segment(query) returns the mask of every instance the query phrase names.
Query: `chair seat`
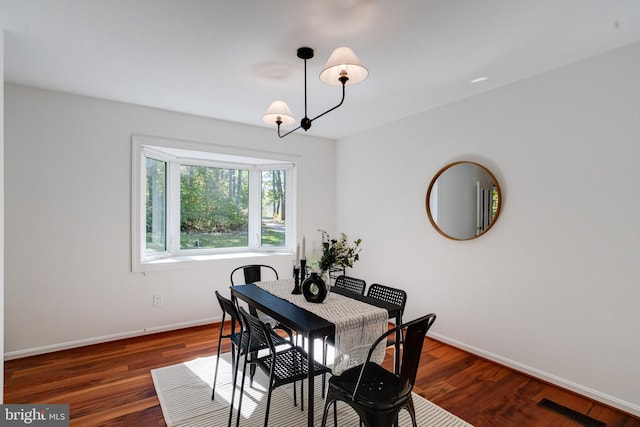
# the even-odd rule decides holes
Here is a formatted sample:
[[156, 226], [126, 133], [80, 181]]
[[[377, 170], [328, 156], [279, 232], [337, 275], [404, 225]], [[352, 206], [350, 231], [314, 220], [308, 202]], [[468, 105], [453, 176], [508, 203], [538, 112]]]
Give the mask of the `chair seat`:
[[[394, 406], [398, 404], [398, 396], [400, 388], [400, 381], [398, 376], [388, 371], [376, 363], [368, 362], [367, 366], [365, 370], [366, 376], [362, 378], [357, 397], [359, 404], [373, 408], [386, 409]], [[342, 393], [347, 396], [353, 395], [354, 389], [363, 366], [360, 365], [349, 369], [345, 371], [339, 376], [334, 376], [329, 379], [329, 384], [337, 389]]]
[[[297, 347], [292, 347], [276, 353], [276, 363], [274, 364], [273, 379], [276, 387], [285, 384], [306, 379], [308, 375], [308, 369], [307, 354]], [[258, 358], [256, 362], [263, 370], [268, 375], [273, 362], [273, 355], [270, 354], [266, 356]], [[314, 373], [315, 375], [327, 372], [331, 372], [329, 368], [314, 361]]]

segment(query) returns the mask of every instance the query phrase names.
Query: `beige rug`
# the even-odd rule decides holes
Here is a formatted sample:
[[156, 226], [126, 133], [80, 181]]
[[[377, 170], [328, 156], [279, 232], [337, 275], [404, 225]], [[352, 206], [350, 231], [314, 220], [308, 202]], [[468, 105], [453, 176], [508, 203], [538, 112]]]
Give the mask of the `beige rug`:
[[[226, 426], [228, 420], [232, 373], [229, 353], [221, 356], [216, 389], [215, 400], [211, 400], [212, 385], [216, 356], [203, 358], [179, 364], [152, 370], [151, 374], [167, 426]], [[300, 406], [294, 406], [290, 388], [284, 386], [273, 391], [269, 420], [269, 427], [303, 427], [307, 425], [307, 406], [305, 401], [304, 412], [300, 410]], [[267, 378], [258, 368], [252, 389], [246, 382], [243, 400], [240, 427], [263, 427], [266, 408], [266, 390], [264, 386]], [[418, 426], [451, 427], [467, 427], [472, 426], [418, 395], [413, 394]], [[340, 427], [358, 426], [357, 414], [345, 404], [338, 404], [338, 423]], [[323, 401], [320, 391], [321, 377], [317, 377], [315, 384], [317, 388], [315, 395], [315, 425], [320, 426], [322, 417]], [[400, 416], [400, 427], [411, 426], [411, 422], [407, 412], [403, 410]], [[333, 427], [333, 408], [331, 408], [327, 425]], [[237, 407], [239, 393], [240, 371], [235, 403]], [[234, 426], [237, 410], [234, 409]]]

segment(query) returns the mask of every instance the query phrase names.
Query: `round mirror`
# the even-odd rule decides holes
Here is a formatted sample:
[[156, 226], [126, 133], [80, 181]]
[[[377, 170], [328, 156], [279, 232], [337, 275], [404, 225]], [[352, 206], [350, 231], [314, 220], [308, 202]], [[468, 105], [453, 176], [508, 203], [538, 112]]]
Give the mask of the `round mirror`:
[[477, 163], [466, 161], [458, 161], [445, 166], [433, 178], [429, 186], [426, 197], [426, 206], [428, 218], [437, 231], [444, 236], [456, 240], [468, 240], [476, 238], [487, 232], [493, 225], [497, 219], [500, 211], [501, 201], [500, 187], [494, 175], [485, 167]]

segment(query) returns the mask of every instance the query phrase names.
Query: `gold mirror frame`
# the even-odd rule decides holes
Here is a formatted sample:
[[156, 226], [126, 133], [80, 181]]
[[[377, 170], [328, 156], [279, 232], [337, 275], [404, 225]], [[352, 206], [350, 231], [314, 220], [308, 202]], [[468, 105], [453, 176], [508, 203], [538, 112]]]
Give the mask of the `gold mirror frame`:
[[[502, 196], [499, 184], [492, 172], [484, 166], [475, 162], [467, 161], [459, 161], [448, 164], [439, 170], [430, 183], [426, 196], [426, 205], [427, 215], [432, 225], [440, 234], [449, 239], [462, 241], [475, 239], [483, 235], [490, 229], [491, 229], [497, 220], [501, 209]], [[441, 185], [436, 186], [437, 181], [446, 173], [451, 174], [457, 165], [460, 172], [460, 165], [469, 165], [477, 167], [481, 173], [484, 172], [489, 179], [485, 184], [492, 185], [492, 189], [484, 188], [480, 188], [479, 182], [470, 182], [469, 186], [477, 186], [476, 191], [476, 218], [475, 231], [463, 233], [454, 233], [440, 222], [445, 231], [437, 224], [437, 220], [438, 215], [433, 216], [431, 198], [433, 192], [438, 196], [438, 204], [442, 197], [442, 189], [437, 189]], [[465, 182], [464, 187], [455, 187], [456, 194], [466, 191], [470, 195], [472, 189], [468, 188]], [[488, 212], [491, 212], [490, 219], [486, 222]], [[464, 225], [468, 228], [472, 227], [467, 221]], [[486, 191], [491, 191], [489, 200]], [[473, 216], [472, 212], [466, 217]], [[472, 203], [467, 200], [469, 206]], [[444, 189], [450, 192], [451, 189]], [[485, 207], [483, 212], [481, 207]]]

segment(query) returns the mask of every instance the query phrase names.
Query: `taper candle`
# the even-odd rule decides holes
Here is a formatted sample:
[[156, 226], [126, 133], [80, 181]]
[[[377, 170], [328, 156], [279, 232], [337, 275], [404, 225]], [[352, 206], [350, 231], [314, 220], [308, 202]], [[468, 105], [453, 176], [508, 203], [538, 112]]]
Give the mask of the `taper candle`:
[[302, 258], [305, 259], [306, 259], [306, 238], [307, 237], [303, 236], [302, 243]]

